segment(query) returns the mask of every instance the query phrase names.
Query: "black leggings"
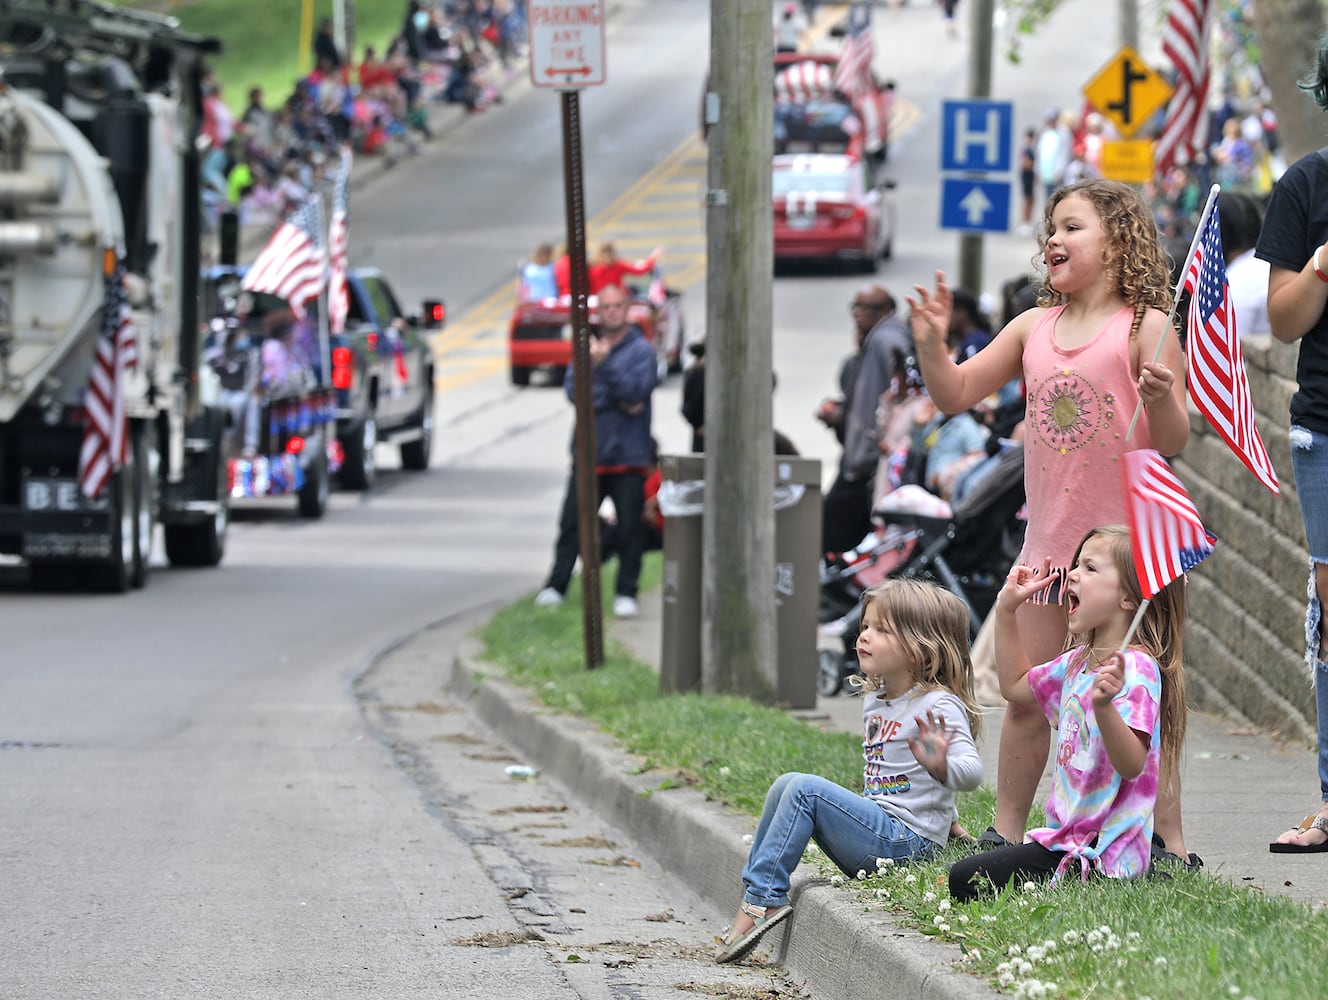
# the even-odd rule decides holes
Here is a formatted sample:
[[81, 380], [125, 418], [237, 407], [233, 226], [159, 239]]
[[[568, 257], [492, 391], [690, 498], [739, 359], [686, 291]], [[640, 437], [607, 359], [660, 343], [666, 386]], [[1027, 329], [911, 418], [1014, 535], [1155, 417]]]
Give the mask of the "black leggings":
[[1046, 881], [1050, 879], [1065, 856], [1064, 852], [1050, 850], [1037, 843], [1031, 842], [1004, 848], [999, 848], [977, 853], [956, 862], [949, 871], [949, 892], [956, 901], [966, 902], [977, 898], [985, 893], [1000, 892], [1012, 879]]

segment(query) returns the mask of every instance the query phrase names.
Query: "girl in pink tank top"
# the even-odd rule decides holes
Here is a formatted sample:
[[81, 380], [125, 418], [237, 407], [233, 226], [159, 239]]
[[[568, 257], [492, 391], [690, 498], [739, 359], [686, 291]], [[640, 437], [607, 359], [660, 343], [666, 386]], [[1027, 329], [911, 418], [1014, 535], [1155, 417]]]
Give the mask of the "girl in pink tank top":
[[[1014, 377], [1024, 378], [1027, 393], [1024, 437], [1028, 527], [1021, 562], [1062, 578], [1070, 566], [1077, 543], [1090, 528], [1128, 522], [1120, 459], [1125, 451], [1152, 446], [1169, 457], [1184, 449], [1189, 431], [1184, 385], [1185, 361], [1177, 335], [1166, 323], [1171, 301], [1170, 268], [1151, 212], [1135, 189], [1114, 181], [1090, 180], [1059, 189], [1047, 201], [1040, 229], [1042, 291], [1038, 306], [1013, 319], [984, 350], [958, 366], [948, 354], [946, 340], [953, 295], [938, 271], [934, 290], [915, 285], [917, 298], [908, 298], [917, 360], [928, 392], [942, 412], [955, 413], [969, 408]], [[1024, 707], [1010, 704], [1002, 730], [996, 820], [985, 841], [1020, 841], [1048, 749], [1046, 721]], [[1047, 663], [1063, 650], [1067, 632], [1058, 583], [1045, 589], [1046, 603], [1019, 608], [1021, 642], [1031, 663]], [[1158, 801], [1157, 830], [1171, 850], [1185, 857], [1177, 788], [1162, 791]], [[1143, 411], [1129, 441], [1125, 433], [1140, 401]]]

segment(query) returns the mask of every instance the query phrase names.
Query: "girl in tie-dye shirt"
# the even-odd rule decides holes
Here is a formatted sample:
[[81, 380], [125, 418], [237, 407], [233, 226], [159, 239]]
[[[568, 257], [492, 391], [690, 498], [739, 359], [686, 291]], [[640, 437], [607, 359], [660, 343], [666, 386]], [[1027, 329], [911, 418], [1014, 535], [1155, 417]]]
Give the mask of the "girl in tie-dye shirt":
[[1134, 878], [1147, 872], [1159, 784], [1174, 782], [1186, 723], [1181, 634], [1185, 615], [1184, 578], [1178, 578], [1148, 601], [1130, 645], [1122, 651], [1124, 640], [1144, 599], [1134, 567], [1129, 530], [1118, 525], [1090, 530], [1080, 544], [1065, 583], [1065, 604], [1069, 627], [1069, 648], [1050, 662], [1032, 667], [1022, 651], [1015, 610], [1049, 584], [1045, 565], [1039, 572], [1023, 564], [1013, 567], [997, 600], [997, 664], [1002, 694], [1011, 702], [1037, 703], [1055, 731], [1052, 790], [1046, 807], [1047, 825], [1027, 832], [1024, 843], [976, 854], [953, 865], [949, 877], [950, 893], [961, 901], [973, 898], [989, 885], [999, 889], [1013, 879], [1057, 879], [1069, 870], [1086, 881], [1091, 871], [1114, 878]]

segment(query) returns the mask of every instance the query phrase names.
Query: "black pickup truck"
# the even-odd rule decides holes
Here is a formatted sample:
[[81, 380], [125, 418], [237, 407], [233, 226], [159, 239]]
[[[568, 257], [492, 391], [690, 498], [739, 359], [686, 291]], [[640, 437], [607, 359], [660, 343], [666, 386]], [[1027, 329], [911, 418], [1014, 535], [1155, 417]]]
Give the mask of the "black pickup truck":
[[412, 471], [428, 468], [433, 432], [434, 357], [427, 335], [442, 328], [445, 316], [442, 301], [425, 301], [420, 315], [405, 314], [387, 280], [374, 268], [351, 268], [348, 277], [349, 304], [345, 333], [331, 338], [332, 386], [336, 394], [337, 436], [345, 453], [337, 481], [345, 489], [362, 490], [371, 487], [376, 476], [375, 445], [387, 441], [399, 445], [402, 466]]

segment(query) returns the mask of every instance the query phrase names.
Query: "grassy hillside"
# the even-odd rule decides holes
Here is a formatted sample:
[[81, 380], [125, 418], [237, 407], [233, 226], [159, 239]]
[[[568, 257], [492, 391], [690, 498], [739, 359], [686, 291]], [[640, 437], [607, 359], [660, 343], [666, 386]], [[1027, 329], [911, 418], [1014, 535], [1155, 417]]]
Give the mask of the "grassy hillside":
[[[249, 87], [262, 86], [269, 108], [289, 95], [295, 80], [313, 65], [308, 43], [301, 40], [302, 20], [310, 11], [310, 34], [318, 21], [333, 14], [333, 0], [137, 0], [119, 5], [155, 10], [178, 17], [186, 30], [223, 39], [224, 51], [215, 64], [226, 102], [238, 111], [243, 108]], [[381, 51], [402, 24], [407, 0], [355, 0], [355, 56], [357, 60], [365, 45], [373, 45]]]

